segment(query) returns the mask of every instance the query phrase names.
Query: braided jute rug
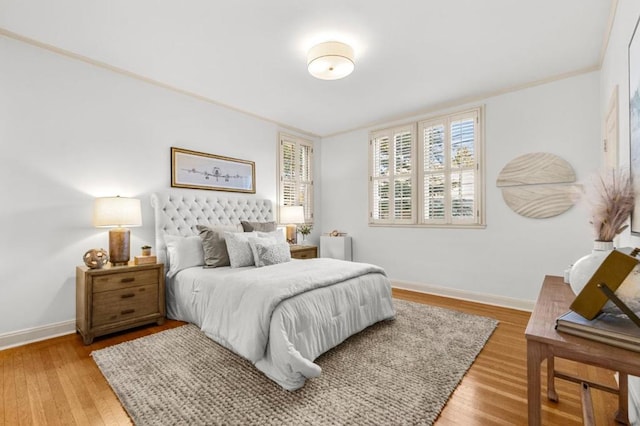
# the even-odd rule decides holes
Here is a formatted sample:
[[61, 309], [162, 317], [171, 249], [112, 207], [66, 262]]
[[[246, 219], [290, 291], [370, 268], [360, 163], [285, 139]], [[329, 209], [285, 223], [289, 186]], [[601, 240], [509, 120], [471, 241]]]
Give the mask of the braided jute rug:
[[410, 302], [394, 300], [397, 316], [395, 320], [381, 322], [352, 337], [315, 360], [323, 369], [320, 377], [308, 380], [303, 388], [293, 392], [283, 390], [260, 372], [249, 362], [213, 342], [194, 325], [186, 325], [92, 352], [92, 356], [134, 422], [139, 425], [325, 425], [363, 425], [432, 424], [498, 324], [496, 320]]

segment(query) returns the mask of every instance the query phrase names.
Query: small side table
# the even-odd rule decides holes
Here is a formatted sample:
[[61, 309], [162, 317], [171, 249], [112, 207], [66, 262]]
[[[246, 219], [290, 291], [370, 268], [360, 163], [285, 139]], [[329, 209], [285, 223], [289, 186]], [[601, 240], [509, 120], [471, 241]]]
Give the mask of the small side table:
[[350, 236], [320, 236], [320, 257], [324, 257], [352, 261], [352, 240]]
[[[587, 425], [592, 409], [586, 405], [591, 401], [589, 391], [591, 387], [617, 394], [619, 405], [615, 420], [619, 423], [628, 425], [628, 375], [640, 376], [640, 356], [635, 352], [587, 339], [563, 333], [558, 333], [555, 329], [555, 319], [567, 311], [575, 296], [569, 285], [565, 284], [562, 277], [546, 276], [525, 332], [527, 344], [528, 422], [530, 426], [539, 426], [541, 422], [541, 362], [547, 359], [547, 396], [549, 400], [558, 401], [554, 380], [558, 378], [581, 384], [583, 405], [583, 419]], [[604, 385], [590, 382], [555, 370], [554, 359], [558, 357], [619, 372], [619, 385], [617, 390]]]
[[310, 259], [318, 257], [318, 250], [317, 246], [309, 245], [290, 245], [291, 257], [295, 259]]

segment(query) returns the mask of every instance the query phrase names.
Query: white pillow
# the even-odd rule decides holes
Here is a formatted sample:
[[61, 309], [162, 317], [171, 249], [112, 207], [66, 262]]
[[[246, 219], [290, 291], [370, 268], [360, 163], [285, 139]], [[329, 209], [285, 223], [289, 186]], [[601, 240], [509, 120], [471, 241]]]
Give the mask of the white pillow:
[[165, 240], [167, 247], [167, 252], [169, 263], [168, 277], [172, 277], [181, 270], [192, 267], [204, 265], [204, 255], [202, 241], [198, 235], [186, 237], [166, 235]]
[[263, 232], [259, 231], [257, 232], [257, 236], [261, 238], [270, 238], [274, 239], [278, 242], [282, 243], [286, 243], [286, 238], [285, 233], [281, 230], [275, 230], [277, 231], [267, 232]]
[[237, 233], [225, 231], [224, 236], [228, 251], [231, 269], [246, 266], [254, 266], [254, 259], [252, 251], [249, 244], [249, 238], [256, 238], [256, 232], [251, 232]]
[[279, 242], [272, 238], [266, 238], [250, 238], [249, 243], [253, 253], [256, 267], [260, 267], [288, 262], [291, 260], [289, 245], [285, 242]]

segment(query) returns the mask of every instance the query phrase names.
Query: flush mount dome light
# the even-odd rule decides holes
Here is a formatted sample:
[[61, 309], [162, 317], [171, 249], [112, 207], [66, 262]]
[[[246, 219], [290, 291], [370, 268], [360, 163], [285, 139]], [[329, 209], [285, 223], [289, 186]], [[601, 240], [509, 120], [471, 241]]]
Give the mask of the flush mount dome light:
[[334, 80], [346, 77], [354, 70], [354, 55], [353, 50], [349, 45], [339, 42], [333, 41], [321, 43], [311, 48], [308, 53], [308, 70], [311, 75], [319, 79], [328, 80]]

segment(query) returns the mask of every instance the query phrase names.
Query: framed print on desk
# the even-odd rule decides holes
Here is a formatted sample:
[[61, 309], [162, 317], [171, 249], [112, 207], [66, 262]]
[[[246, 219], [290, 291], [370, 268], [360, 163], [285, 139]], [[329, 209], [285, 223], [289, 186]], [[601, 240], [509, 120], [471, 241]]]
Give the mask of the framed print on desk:
[[[630, 173], [634, 187], [634, 192], [639, 195], [640, 187], [640, 34], [638, 34], [638, 24], [637, 22], [629, 46], [628, 54], [629, 58], [629, 124], [630, 146]], [[631, 217], [631, 233], [635, 235], [640, 235], [640, 197], [636, 197], [634, 208]]]
[[256, 193], [255, 182], [255, 162], [194, 151], [179, 148], [171, 147], [171, 187], [250, 193]]

